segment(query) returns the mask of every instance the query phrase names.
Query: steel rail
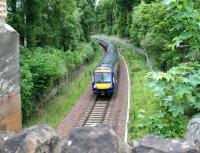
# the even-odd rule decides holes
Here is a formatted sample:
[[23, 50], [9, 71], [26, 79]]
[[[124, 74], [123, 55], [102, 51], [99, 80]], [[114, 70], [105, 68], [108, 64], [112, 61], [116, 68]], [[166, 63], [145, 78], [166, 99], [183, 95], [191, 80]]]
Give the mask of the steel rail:
[[107, 113], [109, 105], [109, 101], [110, 101], [108, 98], [96, 97], [95, 101], [91, 107], [85, 112], [88, 114], [84, 116], [81, 120], [81, 121], [79, 125], [82, 126], [94, 126], [98, 124], [104, 123], [106, 122], [104, 122], [107, 116], [108, 116]]

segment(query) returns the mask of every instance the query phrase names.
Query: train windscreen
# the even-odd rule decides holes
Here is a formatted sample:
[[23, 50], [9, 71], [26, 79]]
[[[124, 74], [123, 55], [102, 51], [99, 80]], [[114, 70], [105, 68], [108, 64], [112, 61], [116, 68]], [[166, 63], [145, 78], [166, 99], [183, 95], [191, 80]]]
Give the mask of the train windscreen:
[[112, 82], [112, 73], [110, 72], [96, 72], [94, 78], [94, 82], [99, 83], [108, 83]]

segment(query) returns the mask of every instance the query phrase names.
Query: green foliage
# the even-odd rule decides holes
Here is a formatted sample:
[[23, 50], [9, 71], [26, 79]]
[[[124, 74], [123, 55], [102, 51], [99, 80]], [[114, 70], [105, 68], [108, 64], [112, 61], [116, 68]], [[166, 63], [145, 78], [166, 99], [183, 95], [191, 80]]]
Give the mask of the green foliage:
[[96, 29], [101, 33], [106, 33], [111, 34], [113, 33], [113, 29], [114, 19], [113, 20], [114, 14], [114, 3], [113, 3], [114, 1], [105, 0], [101, 0], [99, 5], [97, 6], [96, 11], [97, 21], [96, 25]]
[[[163, 125], [160, 129], [159, 132], [165, 136], [170, 137], [181, 136], [186, 127], [185, 128], [184, 118], [187, 118], [188, 111], [190, 111], [190, 115], [193, 115], [190, 110], [196, 111], [200, 111], [200, 99], [199, 88], [198, 88], [200, 80], [200, 64], [193, 64], [189, 63], [187, 64], [182, 64], [176, 67], [171, 68], [170, 70], [165, 73], [163, 72], [153, 72], [148, 75], [150, 81], [149, 85], [154, 91], [156, 96], [159, 100], [160, 110], [156, 118], [158, 120], [160, 120], [160, 124]], [[164, 133], [167, 129], [170, 130], [170, 135], [167, 135]], [[155, 125], [154, 123], [153, 129], [154, 127], [158, 123], [157, 120]]]
[[144, 48], [148, 51], [150, 55], [154, 56], [158, 64], [159, 68], [165, 71], [170, 68], [179, 64], [180, 63], [188, 61], [199, 61], [199, 37], [198, 33], [200, 32], [199, 22], [200, 22], [200, 12], [194, 9], [194, 3], [190, 0], [186, 1], [182, 0], [176, 1], [165, 1], [169, 3], [167, 5], [161, 2], [156, 2], [148, 4], [142, 3], [138, 6], [133, 9], [132, 16], [132, 20], [130, 33], [132, 40], [135, 44]]
[[[175, 120], [171, 118], [170, 119], [170, 115], [159, 111], [159, 107], [158, 106], [156, 110], [153, 110], [158, 112], [154, 112], [151, 114], [147, 114], [146, 112], [142, 111], [138, 111], [137, 115], [136, 113], [135, 115], [135, 119], [141, 121], [139, 122], [133, 126], [132, 127], [132, 133], [131, 133], [133, 138], [135, 138], [143, 136], [146, 134], [152, 134], [161, 136], [165, 138], [173, 138], [177, 137], [180, 138], [184, 137], [185, 132], [187, 123], [188, 123], [188, 118], [185, 116], [178, 116]], [[143, 133], [139, 132], [141, 131], [145, 132]]]
[[[40, 95], [47, 92], [66, 75], [79, 66], [89, 61], [93, 58], [95, 45], [94, 43], [90, 44], [90, 34], [94, 31], [95, 15], [95, 0], [83, 0], [79, 1], [75, 0], [23, 0], [7, 0], [8, 8], [8, 15], [7, 22], [19, 32], [21, 45], [26, 46], [21, 48], [21, 59], [20, 63], [21, 67], [21, 82], [23, 121], [26, 122], [31, 115], [40, 104], [34, 103]], [[87, 39], [88, 44], [84, 43]]]
[[91, 2], [84, 0], [77, 2], [74, 0], [58, 0], [60, 1], [54, 0], [25, 0], [13, 1], [9, 0], [8, 2], [9, 12], [7, 21], [20, 33], [21, 40], [21, 44], [30, 47], [28, 48], [35, 47], [41, 47], [50, 46], [56, 48], [67, 50], [71, 50], [75, 49], [77, 44], [81, 41], [85, 40], [89, 40], [91, 32], [93, 31], [95, 17], [94, 14], [94, 6], [92, 0]]
[[[98, 20], [96, 26], [97, 26], [97, 30], [102, 33], [112, 34], [116, 34], [122, 36], [129, 36], [129, 31], [131, 20], [130, 12], [131, 12], [133, 8], [141, 2], [141, 0], [101, 0], [99, 5], [97, 7], [96, 12]], [[154, 1], [155, 0], [145, 0], [144, 2], [150, 3]]]
[[137, 53], [133, 50], [124, 48], [121, 48], [123, 43], [123, 41], [121, 45], [119, 40], [117, 40], [119, 50], [123, 56], [124, 56], [129, 69], [131, 85], [131, 98], [129, 120], [128, 129], [129, 133], [128, 135], [130, 140], [136, 139], [142, 137], [147, 134], [152, 133], [150, 129], [152, 128], [152, 124], [150, 124], [150, 119], [154, 117], [157, 111], [159, 111], [159, 107], [157, 101], [157, 100], [154, 96], [152, 90], [146, 87], [147, 82], [148, 82], [147, 78], [144, 77], [148, 72], [145, 59], [143, 55]]
[[29, 65], [27, 64], [25, 64], [24, 60], [24, 56], [21, 56], [21, 70], [20, 68], [21, 76], [21, 80], [20, 84], [21, 88], [22, 106], [23, 118], [23, 122], [26, 122], [27, 120], [31, 115], [34, 111], [34, 107], [32, 102], [33, 98], [32, 96], [33, 84], [33, 80], [32, 73], [30, 71]]
[[145, 37], [147, 34], [150, 37], [151, 34], [148, 34], [152, 31], [153, 31], [155, 26], [157, 25], [157, 28], [159, 28], [159, 24], [165, 15], [164, 7], [159, 3], [156, 3], [148, 4], [143, 3], [136, 7], [135, 8], [132, 14], [132, 22], [130, 32], [131, 37], [133, 42], [137, 44], [138, 45], [140, 45], [140, 43]]
[[79, 0], [77, 4], [77, 5], [79, 12], [80, 18], [80, 22], [83, 32], [83, 39], [84, 37], [87, 41], [90, 40], [90, 36], [91, 34], [94, 30], [94, 26], [96, 21], [95, 17], [95, 13], [94, 2], [86, 0]]
[[[199, 43], [200, 45], [199, 36], [200, 28], [199, 24], [200, 20], [200, 12], [196, 6], [200, 4], [191, 0], [164, 0], [164, 2], [156, 2], [148, 4], [142, 3], [133, 9], [132, 14], [132, 19], [130, 33], [133, 43], [146, 49], [149, 54], [153, 56], [158, 65], [163, 71], [167, 71], [166, 73], [162, 72], [154, 72], [149, 75], [150, 82], [149, 86], [155, 91], [155, 95], [159, 100], [159, 110], [155, 114], [145, 118], [143, 123], [136, 125], [136, 129], [144, 128], [150, 133], [161, 135], [165, 137], [182, 137], [185, 130], [188, 116], [193, 114], [199, 110], [199, 93], [198, 89], [199, 83], [199, 70], [200, 68], [198, 64], [181, 64], [179, 63], [191, 62], [195, 62], [199, 63]], [[145, 112], [140, 112], [139, 117], [145, 116]]]
[[187, 59], [195, 61], [199, 61], [200, 59], [200, 37], [198, 33], [200, 32], [200, 12], [194, 9], [194, 7], [195, 3], [191, 0], [183, 1], [185, 0], [181, 0], [177, 1], [169, 1], [167, 8], [170, 15], [166, 18], [168, 19], [170, 18], [174, 24], [174, 26], [171, 32], [178, 33], [178, 34], [173, 40], [172, 49], [175, 49], [175, 46], [178, 50], [182, 51], [186, 51], [190, 53], [187, 54], [186, 60]]
[[73, 107], [80, 97], [85, 91], [89, 84], [91, 80], [91, 73], [98, 63], [101, 57], [101, 53], [99, 49], [98, 52], [95, 52], [95, 56], [93, 61], [92, 62], [87, 64], [81, 71], [81, 75], [74, 75], [74, 78], [72, 82], [70, 82], [65, 86], [61, 88], [61, 89], [49, 102], [45, 103], [43, 107], [39, 109], [37, 114], [31, 116], [27, 122], [24, 122], [24, 127], [28, 127], [37, 124], [46, 124], [50, 125], [55, 128], [57, 128], [62, 121], [66, 114], [66, 113], [70, 111], [72, 107]]
[[161, 102], [164, 106], [169, 107], [169, 111], [171, 111], [173, 116], [173, 117], [177, 117], [179, 115], [184, 114], [185, 111], [189, 108], [197, 109], [200, 110], [200, 96], [199, 91], [197, 87], [199, 85], [200, 79], [200, 65], [196, 64], [182, 64], [178, 66], [171, 68], [168, 72], [164, 73], [162, 72], [158, 72], [150, 73], [149, 77], [151, 82], [150, 85], [154, 90], [156, 94], [160, 99]]
[[148, 53], [156, 58], [157, 63], [159, 63], [158, 67], [164, 70], [170, 65], [175, 64], [172, 62], [173, 56], [171, 56], [170, 57], [168, 45], [171, 38], [171, 41], [175, 36], [174, 34], [170, 35], [169, 36], [169, 31], [171, 24], [168, 20], [168, 22], [163, 21], [163, 20], [166, 16], [167, 13], [164, 7], [161, 3], [157, 2], [149, 4], [143, 3], [142, 3], [133, 10], [132, 15], [132, 20], [130, 32], [130, 37], [131, 35], [132, 40], [137, 46], [141, 46], [142, 48], [146, 49]]
[[66, 72], [67, 71], [64, 64], [64, 60], [62, 58], [62, 54], [59, 52], [55, 50], [55, 52], [54, 53], [50, 53], [49, 54], [48, 49], [37, 48], [34, 50], [32, 50], [32, 54], [27, 58], [27, 62], [29, 66], [33, 77], [34, 89], [35, 94], [39, 94], [45, 92], [43, 91], [48, 91], [55, 81], [60, 79]]
[[70, 15], [65, 17], [63, 25], [61, 29], [60, 36], [60, 43], [63, 49], [66, 50], [74, 50], [78, 44], [81, 37], [80, 34], [81, 36], [82, 31], [80, 31], [80, 23], [79, 23], [77, 14], [72, 15], [74, 16], [70, 16]]
[[[43, 48], [28, 49], [21, 47], [21, 82], [22, 102], [23, 120], [25, 124], [29, 118], [36, 110], [40, 106], [37, 102], [37, 98], [43, 94], [48, 92], [55, 84], [65, 76], [70, 74], [71, 71], [83, 64], [89, 61], [93, 58], [95, 52], [93, 48], [90, 43], [81, 43], [73, 52], [71, 51], [64, 52], [64, 51], [49, 47]], [[92, 42], [93, 46], [96, 46], [93, 44]]]

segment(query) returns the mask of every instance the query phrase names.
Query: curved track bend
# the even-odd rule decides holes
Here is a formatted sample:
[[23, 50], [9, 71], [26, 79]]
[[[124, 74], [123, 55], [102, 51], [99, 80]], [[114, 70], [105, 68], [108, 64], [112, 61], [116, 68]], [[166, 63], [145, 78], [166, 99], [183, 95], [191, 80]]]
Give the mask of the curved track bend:
[[109, 99], [94, 96], [91, 87], [91, 83], [86, 90], [86, 91], [80, 98], [76, 104], [71, 110], [65, 117], [59, 126], [57, 130], [58, 134], [62, 137], [69, 137], [70, 131], [75, 127], [87, 126], [91, 126], [102, 123], [106, 123], [109, 124], [115, 128], [119, 139], [123, 141], [124, 140], [125, 140], [127, 120], [128, 110], [127, 112], [128, 106], [129, 96], [129, 86], [128, 75], [126, 65], [124, 60], [120, 57], [119, 71], [118, 84], [118, 88], [116, 88], [116, 91], [114, 95]]

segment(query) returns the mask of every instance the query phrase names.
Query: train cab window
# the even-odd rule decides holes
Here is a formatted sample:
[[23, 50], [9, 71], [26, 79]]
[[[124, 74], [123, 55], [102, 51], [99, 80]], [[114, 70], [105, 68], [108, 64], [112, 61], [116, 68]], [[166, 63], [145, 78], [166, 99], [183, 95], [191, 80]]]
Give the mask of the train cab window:
[[112, 73], [110, 72], [96, 72], [94, 76], [94, 80], [96, 83], [111, 82], [112, 82]]

